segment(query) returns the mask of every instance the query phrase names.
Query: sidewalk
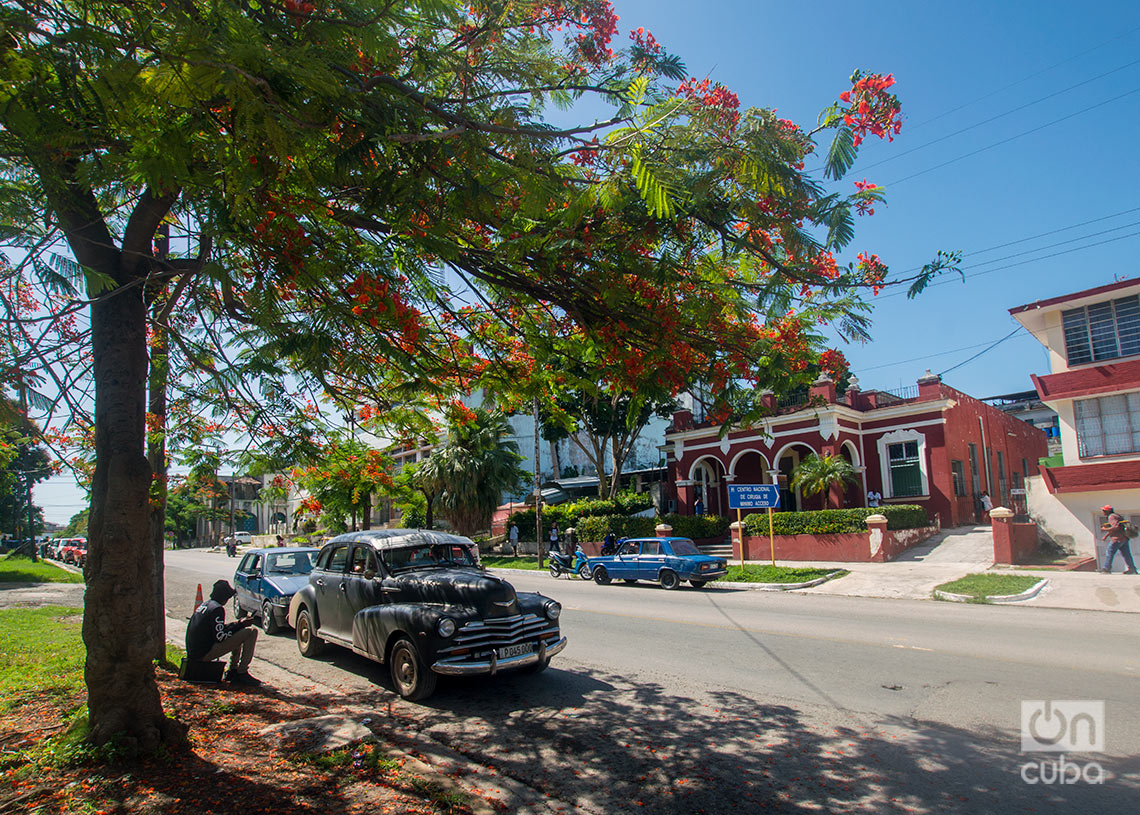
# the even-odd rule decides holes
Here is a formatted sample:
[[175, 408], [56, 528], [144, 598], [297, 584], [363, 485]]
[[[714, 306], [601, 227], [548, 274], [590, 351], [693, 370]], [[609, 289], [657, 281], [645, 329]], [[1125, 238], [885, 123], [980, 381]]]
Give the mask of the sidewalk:
[[[1140, 613], [1140, 577], [1120, 574], [1106, 574], [1045, 569], [993, 567], [992, 537], [988, 525], [944, 530], [923, 544], [909, 550], [893, 561], [885, 563], [858, 563], [822, 562], [809, 564], [823, 568], [847, 569], [851, 574], [809, 589], [797, 590], [805, 593], [897, 599], [931, 599], [934, 586], [971, 574], [994, 570], [1004, 574], [1025, 574], [1049, 579], [1049, 583], [1039, 595], [1016, 605], [1085, 610]], [[804, 562], [776, 561], [781, 566], [805, 566]]]

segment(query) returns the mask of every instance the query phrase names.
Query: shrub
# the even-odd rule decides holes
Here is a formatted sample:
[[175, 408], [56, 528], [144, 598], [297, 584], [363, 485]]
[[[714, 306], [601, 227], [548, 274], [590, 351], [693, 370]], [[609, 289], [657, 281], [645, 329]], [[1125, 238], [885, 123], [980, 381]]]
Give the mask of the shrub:
[[[882, 514], [888, 518], [888, 529], [897, 530], [924, 527], [930, 524], [924, 508], [914, 505], [891, 505], [874, 508], [859, 508], [797, 512], [776, 512], [773, 517], [773, 532], [780, 535], [857, 533], [866, 531], [865, 517], [875, 514]], [[768, 522], [766, 513], [754, 513], [744, 519], [745, 533], [755, 535], [768, 535]]]
[[695, 539], [711, 538], [723, 536], [727, 533], [730, 523], [730, 518], [713, 515], [691, 515], [669, 514], [663, 520], [673, 528], [673, 535]]
[[580, 541], [601, 541], [608, 532], [612, 532], [618, 537], [652, 537], [655, 533], [655, 529], [658, 519], [650, 517], [633, 517], [621, 515], [609, 515], [607, 516], [590, 516], [582, 519], [577, 528], [577, 536]]
[[[652, 507], [652, 497], [647, 493], [620, 492], [614, 500], [589, 498], [543, 507], [543, 521], [544, 537], [551, 524], [556, 522], [562, 531], [574, 526], [577, 530], [579, 538], [585, 540], [595, 539], [583, 536], [582, 531], [584, 519], [601, 516], [611, 517], [629, 515]], [[531, 508], [512, 513], [508, 518], [506, 523], [508, 530], [512, 523], [518, 525], [521, 539], [533, 540], [535, 536], [535, 510]]]

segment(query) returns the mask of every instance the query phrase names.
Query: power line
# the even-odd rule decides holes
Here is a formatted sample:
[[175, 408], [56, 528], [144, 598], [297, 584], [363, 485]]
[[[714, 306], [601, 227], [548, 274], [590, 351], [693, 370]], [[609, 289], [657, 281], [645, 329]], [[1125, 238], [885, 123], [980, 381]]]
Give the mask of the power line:
[[956, 365], [942, 371], [937, 375], [940, 377], [965, 365], [975, 360], [996, 347], [1006, 340], [1012, 337], [1024, 328], [1019, 324], [1013, 331], [993, 343], [981, 351]]
[[947, 140], [1010, 115], [1108, 76], [1139, 64], [1140, 60], [1136, 60], [1060, 90], [1054, 92], [953, 132], [947, 134], [925, 143], [891, 155], [867, 166], [860, 168], [860, 172], [871, 169]]
[[863, 373], [918, 361], [921, 361], [967, 350], [971, 350], [985, 346], [994, 341], [986, 341], [966, 346], [946, 350], [898, 361], [871, 366], [859, 366], [859, 373]]
[[1029, 80], [1053, 70], [1114, 42], [1124, 38], [1140, 30], [1140, 25], [1046, 67], [1036, 71], [1006, 85], [935, 116], [913, 125], [907, 125], [911, 132], [994, 96], [1019, 85]]
[[1140, 86], [1122, 94], [1087, 107], [1075, 112], [972, 151], [889, 183], [885, 187], [895, 186], [934, 171], [1026, 136], [1076, 117], [1140, 92]]

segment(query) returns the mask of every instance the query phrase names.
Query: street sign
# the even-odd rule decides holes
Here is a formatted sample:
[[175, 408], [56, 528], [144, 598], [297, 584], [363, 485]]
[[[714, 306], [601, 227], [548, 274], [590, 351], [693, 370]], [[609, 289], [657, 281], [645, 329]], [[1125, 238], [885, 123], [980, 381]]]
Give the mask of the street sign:
[[779, 489], [778, 485], [756, 485], [728, 484], [729, 509], [770, 509], [779, 507], [780, 500]]

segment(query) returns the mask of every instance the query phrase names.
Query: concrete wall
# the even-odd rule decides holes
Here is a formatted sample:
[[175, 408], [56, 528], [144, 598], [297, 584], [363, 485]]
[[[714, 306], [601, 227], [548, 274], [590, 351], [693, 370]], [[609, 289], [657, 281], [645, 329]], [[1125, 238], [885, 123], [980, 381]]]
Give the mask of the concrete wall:
[[[1028, 512], [1043, 533], [1060, 546], [1079, 555], [1090, 556], [1095, 554], [1094, 524], [1099, 522], [1100, 506], [1113, 501], [1112, 493], [1099, 494], [1085, 493], [1054, 495], [1049, 493], [1041, 476], [1034, 476], [1026, 481]], [[1134, 500], [1135, 506], [1140, 513], [1140, 500]], [[1120, 505], [1122, 511], [1129, 506], [1131, 502]], [[1132, 494], [1137, 491], [1125, 491]]]

